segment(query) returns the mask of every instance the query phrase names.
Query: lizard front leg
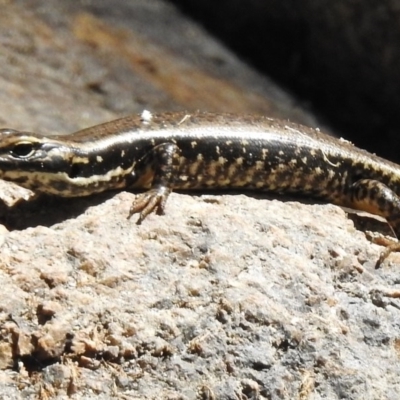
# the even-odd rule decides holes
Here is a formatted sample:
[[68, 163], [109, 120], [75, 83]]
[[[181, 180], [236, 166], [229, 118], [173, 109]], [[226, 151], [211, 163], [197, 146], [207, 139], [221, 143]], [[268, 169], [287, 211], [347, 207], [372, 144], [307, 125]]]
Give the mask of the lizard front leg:
[[141, 212], [137, 223], [139, 224], [151, 213], [156, 210], [157, 214], [163, 214], [168, 197], [172, 190], [177, 168], [179, 166], [180, 154], [180, 149], [175, 143], [163, 143], [156, 146], [137, 162], [134, 169], [134, 173], [137, 177], [137, 182], [132, 186], [137, 188], [150, 186], [150, 190], [138, 195], [131, 207], [128, 217], [129, 218], [134, 214]]

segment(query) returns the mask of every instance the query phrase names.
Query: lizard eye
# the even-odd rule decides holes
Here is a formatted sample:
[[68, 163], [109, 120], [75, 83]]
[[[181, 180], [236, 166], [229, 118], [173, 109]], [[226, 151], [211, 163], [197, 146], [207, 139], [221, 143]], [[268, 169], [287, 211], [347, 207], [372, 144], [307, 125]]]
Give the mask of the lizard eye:
[[21, 158], [28, 157], [33, 154], [35, 149], [34, 148], [33, 144], [29, 142], [20, 142], [15, 145], [10, 151], [11, 155], [17, 158]]

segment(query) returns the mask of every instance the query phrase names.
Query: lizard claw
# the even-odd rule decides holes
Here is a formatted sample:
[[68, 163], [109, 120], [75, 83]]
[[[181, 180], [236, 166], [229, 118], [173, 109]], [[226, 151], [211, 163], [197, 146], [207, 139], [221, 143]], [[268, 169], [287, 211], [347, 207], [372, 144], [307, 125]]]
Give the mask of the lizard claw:
[[368, 231], [367, 230], [366, 235], [368, 240], [375, 244], [386, 247], [381, 253], [375, 265], [375, 269], [380, 268], [382, 264], [392, 252], [396, 252], [400, 251], [400, 242], [395, 239], [391, 237], [385, 236]]
[[400, 242], [396, 242], [389, 245], [388, 245], [380, 255], [380, 256], [377, 262], [376, 261], [375, 269], [378, 269], [385, 260], [392, 252], [396, 252], [400, 251]]
[[160, 215], [164, 213], [165, 205], [171, 190], [165, 187], [158, 187], [150, 190], [137, 196], [132, 205], [130, 209], [129, 214], [127, 218], [130, 219], [133, 214], [140, 213], [137, 224], [141, 224], [142, 221], [151, 213], [155, 211]]

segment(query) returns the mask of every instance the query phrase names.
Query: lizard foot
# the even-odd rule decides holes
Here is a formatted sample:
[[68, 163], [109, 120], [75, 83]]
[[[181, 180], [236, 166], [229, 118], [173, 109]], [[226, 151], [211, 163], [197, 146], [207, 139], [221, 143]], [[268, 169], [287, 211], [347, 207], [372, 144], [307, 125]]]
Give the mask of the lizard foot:
[[386, 247], [381, 253], [375, 265], [375, 269], [379, 269], [381, 265], [392, 252], [396, 252], [400, 251], [400, 242], [395, 239], [391, 237], [385, 236], [371, 232], [367, 231], [366, 234], [367, 238], [373, 243]]
[[165, 205], [171, 190], [165, 187], [157, 187], [159, 188], [154, 188], [137, 196], [130, 209], [129, 214], [127, 218], [130, 219], [133, 214], [140, 213], [137, 224], [141, 224], [141, 223], [148, 215], [156, 210], [156, 213], [160, 215], [164, 213]]

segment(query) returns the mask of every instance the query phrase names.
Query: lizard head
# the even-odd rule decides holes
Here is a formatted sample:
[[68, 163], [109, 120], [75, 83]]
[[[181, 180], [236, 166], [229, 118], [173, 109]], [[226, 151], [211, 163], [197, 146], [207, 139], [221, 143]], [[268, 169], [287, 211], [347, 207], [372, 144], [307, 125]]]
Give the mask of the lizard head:
[[69, 148], [58, 141], [41, 135], [18, 131], [11, 129], [0, 129], [0, 179], [12, 181], [24, 187], [31, 189], [37, 187], [43, 176], [48, 178], [53, 175], [64, 173], [69, 174], [71, 167], [70, 161], [73, 156]]
[[68, 165], [72, 155], [68, 148], [59, 141], [41, 135], [18, 131], [6, 128], [7, 129], [0, 129], [0, 177], [2, 172], [9, 170], [33, 171], [44, 171], [49, 172], [62, 170]]

